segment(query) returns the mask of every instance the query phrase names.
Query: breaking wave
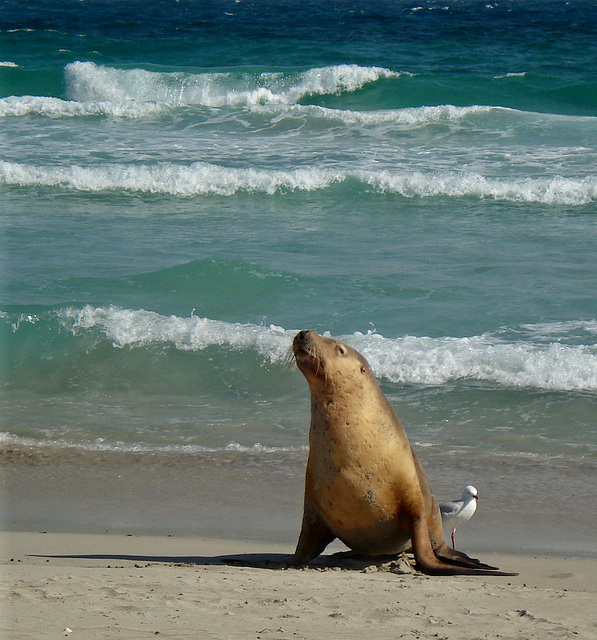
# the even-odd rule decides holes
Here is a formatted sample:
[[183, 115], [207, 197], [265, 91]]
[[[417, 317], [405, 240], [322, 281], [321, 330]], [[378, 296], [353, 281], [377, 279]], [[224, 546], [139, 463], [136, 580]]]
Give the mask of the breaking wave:
[[[338, 336], [367, 358], [376, 376], [394, 383], [440, 385], [459, 380], [469, 380], [517, 388], [525, 387], [567, 391], [597, 391], [597, 321], [560, 323], [553, 325], [526, 325], [518, 329], [519, 339], [513, 339], [506, 331], [467, 337], [443, 337], [439, 338], [410, 336], [387, 338], [373, 332]], [[180, 351], [200, 351], [213, 346], [237, 351], [255, 351], [265, 362], [284, 364], [296, 331], [273, 325], [265, 326], [218, 321], [207, 318], [168, 316], [145, 310], [131, 310], [114, 307], [93, 307], [88, 305], [81, 308], [65, 308], [57, 312], [61, 326], [74, 336], [95, 331], [99, 340], [109, 340], [117, 348], [132, 348], [170, 345]], [[573, 338], [580, 332], [588, 338], [585, 344], [579, 344]], [[40, 320], [29, 316], [24, 322], [34, 323]], [[572, 337], [568, 345], [565, 340], [566, 335]], [[18, 325], [13, 323], [14, 330], [18, 331]]]
[[346, 183], [352, 183], [362, 190], [410, 197], [465, 197], [557, 205], [583, 205], [597, 200], [597, 177], [588, 177], [576, 179], [558, 176], [541, 178], [493, 178], [474, 173], [446, 172], [408, 172], [384, 170], [376, 171], [318, 168], [313, 167], [288, 170], [233, 168], [202, 162], [183, 165], [166, 162], [154, 165], [132, 164], [120, 164], [86, 167], [76, 165], [64, 167], [28, 165], [2, 161], [0, 165], [0, 184], [26, 186], [60, 187], [91, 192], [116, 190], [182, 196], [214, 195], [229, 196], [241, 192], [253, 192], [271, 195], [299, 191], [309, 192], [323, 190]]
[[251, 73], [243, 72], [211, 72], [199, 73], [177, 72], [157, 72], [138, 69], [125, 70], [98, 66], [91, 62], [74, 62], [66, 66], [65, 73], [68, 97], [76, 101], [105, 101], [120, 102], [131, 100], [146, 102], [162, 102], [174, 105], [202, 105], [210, 107], [263, 105], [268, 104], [294, 104], [306, 96], [337, 94], [356, 91], [365, 85], [386, 78], [398, 77], [402, 74], [381, 67], [363, 67], [356, 65], [341, 65], [311, 69], [293, 74], [272, 71]]

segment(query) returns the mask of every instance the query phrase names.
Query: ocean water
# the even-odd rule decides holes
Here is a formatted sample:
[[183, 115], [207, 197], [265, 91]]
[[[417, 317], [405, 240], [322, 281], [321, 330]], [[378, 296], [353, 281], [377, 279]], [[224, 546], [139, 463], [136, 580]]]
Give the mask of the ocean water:
[[2, 443], [111, 451], [245, 453], [257, 464], [305, 454], [309, 419], [308, 387], [287, 356], [295, 331], [308, 328], [338, 336], [364, 354], [402, 420], [417, 452], [498, 459], [521, 458], [594, 463], [597, 459], [597, 16], [593, 2], [548, 0], [456, 0], [296, 2], [281, 0], [146, 1], [0, 2], [0, 179], [1, 247]]

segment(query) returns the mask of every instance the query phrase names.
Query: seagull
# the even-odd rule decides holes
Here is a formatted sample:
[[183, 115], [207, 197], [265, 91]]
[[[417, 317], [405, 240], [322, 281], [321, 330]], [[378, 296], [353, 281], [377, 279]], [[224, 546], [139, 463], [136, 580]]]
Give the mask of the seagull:
[[469, 485], [465, 487], [461, 499], [449, 502], [440, 502], [439, 505], [444, 528], [452, 528], [451, 537], [453, 550], [455, 547], [454, 539], [456, 528], [470, 519], [475, 512], [477, 507], [478, 493], [476, 487]]

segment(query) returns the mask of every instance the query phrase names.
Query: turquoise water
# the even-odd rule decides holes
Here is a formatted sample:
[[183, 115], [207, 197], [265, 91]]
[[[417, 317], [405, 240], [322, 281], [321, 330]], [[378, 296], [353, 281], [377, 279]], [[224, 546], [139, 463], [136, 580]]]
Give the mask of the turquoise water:
[[335, 3], [245, 2], [181, 3], [87, 2], [3, 3], [0, 24], [0, 179], [2, 239], [1, 337], [4, 352], [1, 390], [3, 442], [136, 450], [261, 452], [265, 457], [305, 449], [308, 424], [308, 388], [286, 358], [295, 331], [308, 328], [342, 337], [366, 356], [419, 451], [477, 452], [490, 457], [527, 456], [597, 459], [597, 311], [595, 301], [597, 274], [597, 139], [596, 16], [591, 2], [341, 2]]

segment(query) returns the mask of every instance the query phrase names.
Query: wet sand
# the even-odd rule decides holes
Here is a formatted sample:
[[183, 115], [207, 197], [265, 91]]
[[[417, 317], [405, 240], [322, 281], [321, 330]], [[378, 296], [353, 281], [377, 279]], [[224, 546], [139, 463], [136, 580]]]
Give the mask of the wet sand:
[[[11, 530], [61, 532], [178, 535], [295, 544], [301, 524], [305, 451], [271, 454], [231, 452], [197, 454], [171, 454], [86, 451], [81, 449], [12, 447], [0, 450], [0, 528]], [[459, 497], [465, 484], [474, 484], [480, 493], [479, 506], [473, 519], [457, 531], [457, 543], [462, 550], [482, 555], [489, 553], [597, 557], [593, 511], [582, 506], [594, 503], [594, 480], [597, 476], [597, 465], [592, 462], [573, 462], [559, 459], [477, 458], [467, 455], [441, 455], [418, 452], [437, 498], [443, 500]]]

